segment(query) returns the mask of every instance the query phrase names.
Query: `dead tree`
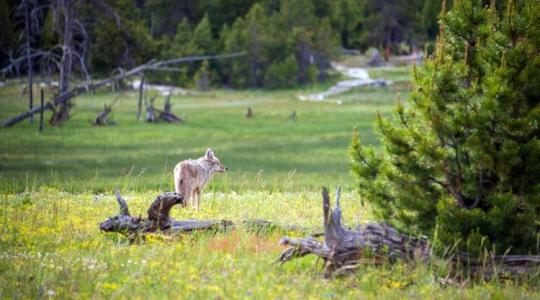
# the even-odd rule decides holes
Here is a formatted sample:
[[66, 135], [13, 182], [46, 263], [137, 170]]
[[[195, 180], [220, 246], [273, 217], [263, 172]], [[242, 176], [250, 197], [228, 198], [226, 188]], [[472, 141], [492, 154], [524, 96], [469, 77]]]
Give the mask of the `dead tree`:
[[[379, 263], [398, 260], [427, 262], [435, 258], [428, 240], [424, 237], [415, 237], [399, 233], [398, 231], [385, 223], [369, 223], [352, 230], [344, 228], [341, 222], [341, 209], [339, 203], [339, 188], [336, 197], [336, 207], [330, 212], [330, 202], [327, 189], [323, 188], [322, 194], [323, 198], [324, 242], [310, 236], [300, 239], [294, 239], [285, 237], [280, 240], [280, 244], [290, 246], [283, 251], [278, 260], [282, 263], [311, 254], [321, 257], [324, 262], [324, 273], [325, 277], [347, 273], [357, 269], [361, 264], [370, 263]], [[445, 259], [454, 264], [460, 264], [469, 266], [473, 272], [494, 273], [501, 269], [509, 272], [516, 273], [531, 270], [537, 270], [540, 266], [540, 256], [515, 255], [492, 256], [487, 260], [481, 260], [475, 259], [468, 254], [463, 252]]]
[[116, 122], [109, 118], [112, 111], [112, 108], [116, 103], [120, 97], [119, 95], [110, 105], [104, 104], [104, 109], [100, 112], [98, 114], [92, 125], [97, 126], [103, 126], [112, 125], [116, 124]]
[[[79, 95], [107, 85], [119, 80], [135, 75], [140, 74], [147, 70], [167, 70], [166, 65], [188, 62], [213, 59], [233, 58], [246, 55], [246, 52], [235, 52], [237, 53], [232, 53], [216, 55], [198, 56], [184, 57], [161, 61], [151, 61], [145, 64], [136, 67], [130, 70], [106, 79], [96, 82], [90, 81], [77, 86], [64, 93], [61, 93], [51, 101], [15, 116], [3, 121], [1, 125], [3, 127], [9, 127], [43, 110], [52, 110], [57, 106], [70, 102], [75, 97]], [[14, 67], [10, 65], [0, 71], [0, 73], [6, 73]]]
[[171, 92], [170, 92], [165, 95], [164, 107], [163, 111], [157, 110], [156, 110], [159, 114], [159, 119], [169, 123], [183, 123], [183, 120], [175, 115], [171, 111], [172, 106], [170, 102]]
[[[30, 0], [26, 0], [21, 3], [22, 6], [24, 2], [25, 10], [25, 26], [26, 50], [26, 54], [28, 73], [28, 79], [29, 101], [29, 110], [32, 110], [33, 106], [33, 67], [32, 63], [30, 39], [31, 21], [31, 9], [30, 4], [31, 6]], [[30, 116], [30, 121], [32, 124], [33, 116]]]
[[158, 119], [155, 112], [154, 103], [156, 96], [154, 96], [148, 101], [145, 97], [146, 113], [146, 122], [151, 123], [155, 123], [159, 120]]
[[137, 110], [137, 121], [141, 120], [140, 119], [142, 107], [142, 103], [144, 91], [144, 83], [145, 79], [144, 74], [141, 78], [139, 89], [139, 94]]

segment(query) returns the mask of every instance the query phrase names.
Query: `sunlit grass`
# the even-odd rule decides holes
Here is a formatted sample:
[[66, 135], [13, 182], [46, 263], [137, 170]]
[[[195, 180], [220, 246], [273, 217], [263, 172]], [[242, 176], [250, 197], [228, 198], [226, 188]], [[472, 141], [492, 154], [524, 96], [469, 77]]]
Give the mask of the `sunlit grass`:
[[[185, 120], [185, 124], [149, 124], [136, 121], [137, 93], [132, 91], [124, 93], [113, 109], [113, 119], [119, 124], [107, 127], [93, 127], [90, 123], [105, 103], [112, 103], [117, 95], [106, 92], [76, 98], [72, 118], [59, 128], [46, 127], [43, 133], [37, 133], [37, 123], [22, 122], [12, 128], [0, 129], [0, 190], [7, 192], [33, 190], [44, 184], [68, 191], [106, 191], [118, 186], [140, 191], [147, 189], [170, 190], [173, 186], [170, 174], [177, 161], [201, 156], [208, 147], [213, 148], [220, 160], [231, 169], [226, 176], [216, 176], [208, 189], [217, 191], [230, 190], [287, 190], [303, 191], [317, 189], [323, 184], [343, 186], [349, 190], [355, 185], [349, 171], [348, 148], [353, 127], [358, 127], [365, 141], [376, 144], [373, 128], [377, 110], [386, 113], [392, 109], [397, 91], [408, 93], [402, 88], [361, 89], [341, 96], [347, 99], [342, 106], [333, 101], [317, 103], [298, 101], [298, 95], [321, 90], [327, 87], [315, 86], [311, 88], [277, 91], [235, 91], [221, 90], [172, 97], [173, 111]], [[0, 120], [14, 115], [26, 108], [26, 99], [17, 96], [16, 88], [9, 86], [0, 90]], [[253, 109], [254, 118], [248, 120], [244, 115], [248, 105]], [[163, 96], [159, 96], [155, 107], [162, 107]], [[297, 116], [294, 121], [288, 117], [294, 110]]]
[[[383, 88], [361, 88], [331, 98], [328, 103], [300, 102], [296, 96], [323, 90], [329, 86], [318, 86], [282, 91], [234, 91], [222, 90], [172, 97], [173, 111], [187, 121], [184, 125], [148, 124], [135, 121], [136, 93], [127, 91], [114, 108], [114, 118], [119, 125], [107, 127], [91, 127], [90, 122], [104, 103], [111, 103], [117, 95], [106, 92], [77, 98], [72, 118], [61, 128], [46, 127], [43, 133], [37, 133], [37, 123], [24, 122], [8, 129], [0, 129], [0, 295], [0, 299], [26, 298], [239, 299], [392, 299], [403, 298], [452, 299], [456, 298], [539, 299], [538, 282], [498, 278], [482, 283], [470, 283], [463, 288], [453, 285], [444, 287], [438, 282], [437, 269], [425, 264], [367, 265], [350, 277], [323, 280], [322, 263], [312, 256], [281, 265], [275, 262], [283, 248], [277, 244], [282, 235], [302, 235], [297, 232], [274, 231], [257, 233], [241, 228], [227, 232], [169, 236], [158, 234], [148, 236], [145, 243], [132, 244], [122, 235], [99, 233], [98, 223], [119, 212], [112, 190], [118, 186], [127, 200], [132, 214], [145, 216], [147, 208], [158, 193], [173, 190], [171, 171], [177, 161], [200, 156], [209, 146], [215, 149], [216, 154], [231, 170], [226, 174], [216, 174], [203, 194], [201, 212], [173, 207], [172, 216], [177, 219], [226, 219], [237, 223], [250, 219], [263, 219], [277, 223], [301, 226], [309, 232], [320, 232], [322, 228], [321, 186], [344, 187], [341, 200], [345, 225], [352, 226], [374, 219], [354, 191], [354, 178], [349, 172], [347, 151], [353, 126], [358, 128], [365, 142], [377, 144], [373, 128], [376, 112], [387, 113], [392, 110], [398, 93], [405, 99], [409, 89], [408, 83], [403, 81], [409, 70], [402, 68], [395, 71], [370, 74], [398, 81], [395, 85]], [[18, 96], [19, 86], [9, 85], [0, 89], [0, 120], [25, 110], [27, 100]], [[249, 105], [256, 117], [247, 120], [243, 114]], [[288, 116], [294, 110], [298, 118], [292, 122]], [[159, 96], [156, 107], [163, 105]]]
[[[307, 299], [410, 298], [521, 298], [535, 299], [539, 295], [537, 286], [506, 279], [468, 285], [464, 290], [454, 285], [443, 287], [438, 283], [436, 271], [427, 265], [407, 264], [401, 263], [379, 267], [366, 265], [351, 277], [323, 280], [322, 263], [313, 257], [305, 257], [280, 266], [276, 260], [283, 248], [277, 244], [282, 235], [299, 235], [299, 233], [274, 231], [257, 233], [242, 228], [222, 233], [197, 233], [190, 235], [166, 236], [158, 234], [148, 236], [145, 243], [130, 244], [122, 235], [100, 233], [98, 229], [99, 222], [118, 212], [118, 207], [111, 193], [102, 195], [89, 193], [72, 194], [49, 188], [43, 188], [36, 192], [1, 196], [0, 227], [0, 298], [45, 298], [51, 296], [62, 298], [131, 298], [234, 299], [255, 298]], [[239, 193], [205, 193], [201, 212], [173, 207], [172, 214], [176, 219], [226, 219], [238, 222], [245, 219], [262, 218], [281, 224], [293, 224], [319, 231], [322, 226], [320, 194], [316, 192], [245, 192]], [[353, 192], [342, 193], [342, 203], [345, 225], [349, 226], [372, 219]], [[143, 193], [124, 193], [134, 215], [143, 214], [158, 191], [148, 191]]]

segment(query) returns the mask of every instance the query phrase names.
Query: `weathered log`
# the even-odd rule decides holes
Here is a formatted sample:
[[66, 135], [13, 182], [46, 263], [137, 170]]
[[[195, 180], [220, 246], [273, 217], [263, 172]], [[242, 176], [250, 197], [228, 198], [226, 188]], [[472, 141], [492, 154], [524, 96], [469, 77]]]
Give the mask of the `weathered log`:
[[[187, 233], [195, 231], [223, 231], [236, 228], [236, 224], [228, 220], [184, 220], [180, 221], [172, 219], [169, 214], [172, 207], [178, 204], [185, 206], [183, 198], [179, 194], [170, 192], [163, 193], [157, 196], [148, 209], [148, 217], [144, 218], [131, 216], [127, 203], [118, 190], [116, 190], [116, 198], [120, 208], [118, 215], [111, 217], [100, 223], [99, 229], [105, 232], [117, 232], [130, 236], [141, 233], [141, 234], [155, 232], [159, 231], [167, 233]], [[313, 232], [313, 229], [308, 229], [292, 225], [282, 225], [264, 220], [256, 219], [242, 221], [241, 226], [249, 230], [253, 230], [257, 232], [266, 232], [275, 230], [290, 231], [297, 231], [306, 233]]]
[[118, 190], [116, 190], [116, 198], [120, 208], [118, 215], [111, 217], [100, 223], [99, 229], [105, 232], [116, 232], [131, 235], [141, 233], [148, 233], [160, 231], [172, 233], [187, 232], [202, 230], [224, 230], [235, 226], [232, 222], [225, 220], [206, 220], [202, 221], [194, 220], [177, 221], [172, 219], [169, 214], [172, 207], [178, 204], [184, 204], [182, 195], [172, 192], [166, 192], [157, 196], [150, 206], [147, 212], [148, 218], [134, 217], [130, 214], [127, 203]]
[[[354, 270], [361, 264], [366, 262], [375, 263], [386, 261], [394, 261], [398, 259], [408, 261], [428, 261], [434, 258], [430, 244], [426, 237], [417, 237], [401, 234], [395, 229], [385, 223], [370, 223], [357, 227], [354, 231], [344, 228], [341, 223], [341, 211], [339, 203], [339, 188], [336, 194], [336, 206], [331, 213], [327, 188], [323, 188], [322, 194], [323, 198], [324, 241], [320, 241], [311, 236], [301, 239], [293, 239], [285, 237], [280, 240], [280, 244], [290, 246], [283, 251], [278, 260], [282, 263], [310, 254], [321, 257], [325, 262], [324, 272], [325, 276], [335, 275]], [[475, 259], [469, 253], [462, 252], [448, 257], [442, 257], [445, 261], [463, 266], [467, 266], [474, 272], [494, 274], [499, 270], [514, 273], [526, 272], [532, 270], [537, 270], [540, 266], [540, 256], [520, 255], [513, 255], [491, 256], [485, 259]]]

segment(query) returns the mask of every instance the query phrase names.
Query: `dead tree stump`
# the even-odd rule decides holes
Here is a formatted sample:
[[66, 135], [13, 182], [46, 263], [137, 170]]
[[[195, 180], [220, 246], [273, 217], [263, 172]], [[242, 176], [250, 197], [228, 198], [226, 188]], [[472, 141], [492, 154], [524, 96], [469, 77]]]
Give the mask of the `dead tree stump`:
[[172, 104], [171, 106], [170, 100], [171, 92], [170, 92], [165, 96], [164, 107], [163, 111], [155, 110], [160, 113], [159, 114], [159, 119], [169, 123], [183, 123], [183, 120], [171, 112]]
[[330, 202], [327, 189], [323, 188], [322, 194], [323, 198], [324, 242], [319, 241], [312, 237], [301, 239], [282, 238], [280, 244], [293, 246], [284, 250], [278, 260], [282, 263], [310, 254], [314, 254], [324, 259], [324, 273], [326, 277], [336, 272], [341, 273], [353, 270], [367, 257], [375, 263], [381, 259], [402, 259], [409, 260], [418, 258], [424, 260], [428, 259], [431, 254], [431, 249], [426, 238], [418, 238], [400, 234], [395, 229], [384, 223], [370, 223], [354, 231], [346, 229], [341, 224], [341, 209], [339, 205], [339, 188], [336, 194], [336, 208], [330, 212]]

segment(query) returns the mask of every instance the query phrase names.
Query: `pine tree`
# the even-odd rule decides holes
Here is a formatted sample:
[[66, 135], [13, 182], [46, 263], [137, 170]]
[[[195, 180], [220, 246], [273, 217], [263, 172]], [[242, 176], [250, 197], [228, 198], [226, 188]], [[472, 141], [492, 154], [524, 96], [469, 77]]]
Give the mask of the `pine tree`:
[[316, 31], [313, 42], [314, 52], [315, 64], [317, 68], [317, 77], [320, 82], [324, 82], [327, 77], [327, 71], [331, 66], [331, 59], [337, 56], [338, 43], [335, 37], [330, 24], [330, 20], [327, 18], [321, 19], [321, 21], [319, 26]]
[[200, 54], [213, 54], [215, 49], [214, 48], [214, 41], [211, 30], [208, 14], [205, 14], [204, 18], [201, 20], [194, 30], [193, 39], [194, 44], [200, 52]]
[[374, 147], [363, 145], [355, 133], [350, 151], [353, 171], [357, 176], [361, 196], [372, 203], [377, 216], [409, 231], [427, 234], [436, 240], [440, 249], [458, 243], [459, 247], [474, 252], [485, 248], [499, 252], [528, 253], [535, 252], [540, 221], [540, 65], [540, 4], [536, 1], [517, 0], [508, 2], [504, 12], [485, 7], [480, 0], [456, 0], [452, 10], [442, 18], [441, 32], [434, 57], [427, 60], [424, 66], [416, 70], [414, 79], [415, 90], [405, 104], [398, 103], [395, 115], [391, 120], [379, 116], [378, 123], [383, 145], [382, 153], [378, 153]]
[[248, 56], [250, 67], [250, 79], [252, 87], [262, 87], [264, 82], [265, 54], [265, 37], [266, 17], [262, 8], [259, 4], [255, 4], [246, 16], [246, 22], [244, 30], [245, 38], [247, 44]]

